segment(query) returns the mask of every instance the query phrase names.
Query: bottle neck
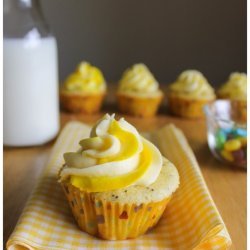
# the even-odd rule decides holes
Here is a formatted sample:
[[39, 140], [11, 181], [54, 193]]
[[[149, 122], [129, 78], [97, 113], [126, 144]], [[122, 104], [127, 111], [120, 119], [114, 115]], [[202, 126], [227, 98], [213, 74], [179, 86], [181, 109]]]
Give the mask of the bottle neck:
[[37, 35], [38, 33], [41, 37], [45, 37], [50, 34], [49, 30], [42, 13], [39, 0], [4, 0], [3, 10], [4, 32], [4, 37], [13, 37], [18, 38], [25, 37], [31, 30], [36, 30]]

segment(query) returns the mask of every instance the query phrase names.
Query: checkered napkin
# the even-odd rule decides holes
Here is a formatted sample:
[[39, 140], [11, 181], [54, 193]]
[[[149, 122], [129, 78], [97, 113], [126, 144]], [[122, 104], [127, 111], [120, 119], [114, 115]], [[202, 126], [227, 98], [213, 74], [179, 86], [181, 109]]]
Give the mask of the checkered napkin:
[[156, 132], [145, 135], [156, 144], [164, 155], [175, 164], [179, 172], [180, 178], [180, 187], [174, 195], [166, 210], [157, 226], [147, 234], [136, 239], [119, 241], [109, 241], [98, 239], [79, 230], [72, 216], [68, 205], [60, 186], [57, 182], [57, 174], [59, 169], [63, 163], [63, 153], [69, 151], [73, 151], [77, 149], [79, 140], [89, 135], [90, 128], [82, 123], [76, 122], [70, 122], [63, 130], [54, 147], [49, 161], [43, 175], [40, 179], [29, 200], [19, 220], [15, 229], [7, 243], [7, 250], [22, 250], [27, 249], [46, 250], [111, 249], [134, 249], [199, 250], [217, 250], [228, 249], [231, 244], [231, 239], [210, 195], [203, 179], [197, 162], [182, 132], [173, 125], [169, 125]]

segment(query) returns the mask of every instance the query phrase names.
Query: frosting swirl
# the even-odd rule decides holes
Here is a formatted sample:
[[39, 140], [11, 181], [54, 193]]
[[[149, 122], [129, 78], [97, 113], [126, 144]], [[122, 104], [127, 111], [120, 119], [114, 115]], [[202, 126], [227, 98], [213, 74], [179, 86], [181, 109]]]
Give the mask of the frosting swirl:
[[159, 92], [159, 85], [157, 81], [149, 70], [147, 66], [141, 63], [140, 64], [136, 64], [129, 68], [124, 72], [120, 81], [119, 82], [119, 91], [124, 92], [129, 92], [141, 94], [142, 93], [148, 94], [156, 92]]
[[213, 89], [210, 85], [207, 80], [203, 75], [202, 73], [196, 70], [186, 70], [180, 74], [176, 81], [170, 85], [170, 91], [178, 95], [184, 96], [187, 98], [195, 98], [208, 99], [215, 98], [214, 90]]
[[241, 73], [235, 72], [233, 73], [231, 73], [227, 82], [219, 89], [218, 93], [221, 97], [225, 98], [229, 98], [235, 100], [247, 100], [247, 76], [245, 73]]
[[73, 92], [80, 92], [89, 93], [104, 92], [106, 89], [106, 83], [102, 73], [98, 68], [93, 66], [86, 62], [81, 62], [78, 66], [76, 70], [70, 75], [68, 77], [64, 83], [63, 88], [64, 91]]
[[89, 192], [99, 192], [113, 190], [133, 185], [142, 185], [147, 186], [153, 183], [157, 178], [161, 170], [162, 164], [162, 157], [158, 149], [150, 142], [139, 135], [136, 129], [122, 118], [119, 121], [115, 120], [114, 115], [110, 116], [107, 114], [91, 129], [90, 137], [80, 141], [81, 148], [76, 152], [64, 154], [65, 165], [60, 173], [61, 181], [70, 178], [71, 184]]

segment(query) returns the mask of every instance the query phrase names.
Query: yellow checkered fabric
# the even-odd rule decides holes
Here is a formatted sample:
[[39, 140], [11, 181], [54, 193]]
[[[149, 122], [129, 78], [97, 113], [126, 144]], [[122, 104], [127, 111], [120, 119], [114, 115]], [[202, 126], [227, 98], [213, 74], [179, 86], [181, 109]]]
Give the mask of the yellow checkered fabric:
[[182, 132], [173, 125], [166, 126], [159, 131], [145, 135], [156, 144], [164, 155], [175, 164], [179, 172], [181, 184], [156, 227], [148, 233], [136, 239], [120, 241], [107, 241], [98, 239], [79, 230], [74, 220], [60, 185], [57, 182], [58, 169], [63, 165], [63, 153], [77, 149], [79, 140], [89, 135], [90, 128], [82, 123], [76, 122], [70, 122], [63, 130], [54, 147], [49, 161], [44, 173], [33, 192], [19, 220], [15, 229], [7, 243], [7, 250], [14, 250], [34, 249], [41, 250], [59, 250], [68, 249], [72, 250], [85, 249], [139, 249], [194, 250], [219, 250], [228, 249], [231, 244], [231, 239], [210, 195], [203, 179], [197, 162]]

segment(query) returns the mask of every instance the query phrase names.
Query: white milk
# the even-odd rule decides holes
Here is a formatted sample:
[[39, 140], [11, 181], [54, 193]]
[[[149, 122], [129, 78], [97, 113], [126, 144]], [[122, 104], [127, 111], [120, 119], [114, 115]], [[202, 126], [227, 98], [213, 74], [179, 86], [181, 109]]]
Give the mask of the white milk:
[[58, 76], [57, 51], [56, 40], [52, 37], [47, 38], [31, 39], [14, 39], [8, 38], [3, 40], [3, 131], [3, 141], [4, 145], [15, 146], [27, 146], [43, 144], [55, 137], [59, 129], [59, 112], [58, 89]]

